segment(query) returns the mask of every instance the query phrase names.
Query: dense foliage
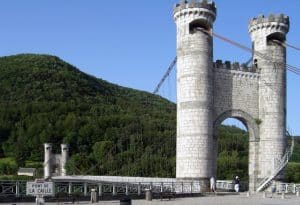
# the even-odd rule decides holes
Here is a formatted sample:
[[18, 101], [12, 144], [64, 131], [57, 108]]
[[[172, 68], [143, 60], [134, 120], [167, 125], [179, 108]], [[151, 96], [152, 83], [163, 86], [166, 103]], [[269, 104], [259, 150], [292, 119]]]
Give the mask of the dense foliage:
[[248, 181], [248, 159], [249, 139], [248, 132], [245, 131], [233, 126], [227, 126], [221, 125], [218, 130], [218, 160], [217, 179], [223, 179], [230, 180], [234, 178], [234, 176], [238, 176], [244, 181]]
[[295, 137], [294, 146], [294, 150], [293, 155], [292, 155], [289, 163], [286, 169], [285, 176], [287, 182], [295, 182], [300, 183], [300, 135], [299, 137]]
[[1, 146], [0, 157], [11, 157], [15, 158], [18, 166], [24, 166], [26, 160], [37, 161], [43, 161], [43, 142], [53, 143], [55, 152], [60, 152], [59, 148], [61, 143], [69, 143], [71, 152], [71, 159], [69, 165], [69, 171], [73, 173], [146, 175], [157, 176], [170, 176], [174, 173], [175, 161], [175, 131], [176, 121], [175, 104], [149, 93], [121, 87], [87, 75], [56, 57], [44, 55], [19, 55], [0, 58], [0, 140]]
[[[115, 175], [142, 176], [175, 177], [176, 125], [176, 105], [156, 95], [118, 86], [85, 74], [76, 68], [54, 56], [24, 54], [0, 58], [0, 148], [0, 175], [11, 175], [16, 173], [17, 167], [23, 166], [41, 168], [43, 159], [43, 143], [48, 142], [53, 143], [55, 152], [60, 153], [60, 143], [66, 143], [70, 145], [71, 157], [67, 165], [69, 174]], [[243, 180], [247, 180], [248, 158], [248, 133], [235, 127], [220, 126], [218, 140], [218, 179], [231, 179], [238, 174]], [[297, 169], [297, 165], [291, 165], [293, 170]], [[300, 160], [295, 158], [295, 162]]]

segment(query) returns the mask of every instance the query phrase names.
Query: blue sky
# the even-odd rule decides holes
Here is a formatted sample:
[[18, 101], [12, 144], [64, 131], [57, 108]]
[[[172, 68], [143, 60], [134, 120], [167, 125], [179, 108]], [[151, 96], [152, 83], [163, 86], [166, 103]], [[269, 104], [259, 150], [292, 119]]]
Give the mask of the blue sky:
[[[154, 0], [150, 1], [142, 0], [43, 0], [1, 0], [0, 9], [0, 56], [22, 53], [38, 53], [55, 55], [74, 65], [84, 72], [102, 79], [124, 86], [152, 92], [176, 53], [176, 37], [175, 26], [172, 16], [173, 5], [181, 0]], [[250, 38], [247, 31], [248, 21], [259, 14], [282, 13], [290, 15], [291, 27], [288, 36], [288, 42], [296, 46], [300, 46], [299, 38], [300, 28], [299, 0], [216, 0], [218, 15], [214, 28], [215, 32], [251, 47]], [[299, 106], [300, 98], [298, 91], [300, 87], [300, 76], [288, 73], [288, 120], [287, 125], [292, 133], [300, 135], [300, 110]], [[250, 58], [250, 54], [223, 42], [215, 38], [214, 43], [214, 60], [218, 59], [245, 62]], [[163, 86], [161, 93], [168, 97], [175, 98], [174, 75]], [[299, 59], [300, 55], [299, 51], [288, 49], [288, 64], [300, 67]]]

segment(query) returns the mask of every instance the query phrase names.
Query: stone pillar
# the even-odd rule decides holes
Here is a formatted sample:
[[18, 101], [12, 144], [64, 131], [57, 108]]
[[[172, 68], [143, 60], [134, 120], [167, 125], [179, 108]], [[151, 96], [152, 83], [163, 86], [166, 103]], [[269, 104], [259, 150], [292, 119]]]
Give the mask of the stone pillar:
[[138, 196], [142, 195], [141, 194], [141, 183], [139, 181], [138, 186], [138, 190], [137, 193], [138, 191]]
[[[259, 85], [259, 119], [256, 119], [257, 123], [259, 126], [259, 137], [260, 135], [258, 165], [259, 169], [258, 174], [258, 180], [259, 180], [272, 175], [275, 171], [278, 165], [277, 163], [283, 156], [287, 148], [286, 127], [286, 69], [285, 65], [286, 61], [286, 48], [279, 43], [285, 42], [286, 36], [289, 29], [289, 18], [281, 14], [277, 16], [271, 15], [267, 17], [261, 16], [251, 20], [249, 26], [249, 31], [253, 44], [254, 53], [253, 54], [253, 65], [256, 66], [260, 74]], [[279, 180], [283, 177], [278, 175], [277, 179]]]
[[51, 177], [52, 171], [52, 144], [48, 143], [45, 143], [44, 146], [44, 178], [48, 178]]
[[184, 1], [174, 7], [174, 18], [177, 28], [177, 121], [177, 145], [176, 168], [176, 177], [180, 180], [201, 180], [208, 186], [209, 179], [213, 173], [213, 93], [213, 41], [212, 37], [208, 32], [212, 29], [214, 21], [216, 17], [216, 8], [214, 4], [206, 1], [198, 2], [192, 2]]
[[112, 195], [115, 196], [117, 195], [116, 185], [114, 184], [112, 184], [113, 188], [112, 186]]
[[88, 186], [87, 182], [84, 182], [83, 187], [84, 185], [84, 196], [87, 196], [88, 192]]
[[16, 196], [17, 197], [21, 196], [20, 195], [20, 185], [19, 181], [16, 181], [16, 186], [15, 184], [16, 188], [16, 192], [15, 190]]
[[98, 185], [98, 194], [101, 198], [103, 194], [102, 188], [102, 184], [100, 182]]
[[72, 193], [72, 182], [69, 182], [68, 187], [68, 194], [71, 195]]
[[69, 148], [67, 144], [61, 144], [61, 154], [60, 167], [61, 171], [60, 169], [60, 174], [61, 176], [65, 176], [67, 175], [66, 168], [65, 169], [68, 158], [69, 152]]

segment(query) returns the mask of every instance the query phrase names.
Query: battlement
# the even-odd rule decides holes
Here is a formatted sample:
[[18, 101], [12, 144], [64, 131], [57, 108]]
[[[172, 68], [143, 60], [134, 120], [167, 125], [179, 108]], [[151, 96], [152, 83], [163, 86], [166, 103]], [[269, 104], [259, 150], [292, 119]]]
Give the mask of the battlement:
[[263, 15], [253, 18], [250, 20], [250, 24], [248, 25], [252, 26], [257, 24], [273, 22], [285, 24], [289, 26], [289, 17], [283, 14], [276, 15], [272, 14], [270, 14], [270, 15], [266, 17]]
[[176, 4], [174, 10], [174, 14], [182, 10], [190, 8], [202, 8], [213, 11], [215, 14], [216, 12], [216, 7], [214, 2], [210, 2], [206, 0], [189, 0], [183, 0], [178, 4]]
[[263, 15], [256, 17], [250, 20], [249, 25], [249, 33], [250, 33], [256, 30], [266, 28], [270, 28], [274, 31], [277, 30], [283, 33], [287, 33], [289, 29], [290, 22], [289, 21], [289, 17], [283, 14], [276, 15], [272, 14], [270, 14], [270, 15], [266, 17]]
[[223, 64], [222, 60], [216, 60], [213, 64], [214, 69], [220, 69], [233, 70], [247, 72], [254, 73], [258, 73], [258, 71], [256, 67], [254, 66], [249, 67], [245, 64], [241, 64], [237, 62], [230, 63], [232, 62], [228, 61], [225, 61]]

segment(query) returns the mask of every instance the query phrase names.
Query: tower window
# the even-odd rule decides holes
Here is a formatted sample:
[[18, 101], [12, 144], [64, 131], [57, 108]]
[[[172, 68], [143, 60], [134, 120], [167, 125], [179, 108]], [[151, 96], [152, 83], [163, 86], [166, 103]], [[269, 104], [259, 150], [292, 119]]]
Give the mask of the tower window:
[[207, 22], [208, 21], [206, 21], [202, 19], [198, 19], [193, 21], [189, 24], [189, 31], [190, 33], [194, 33], [200, 30], [204, 30], [209, 31], [210, 28]]
[[268, 36], [267, 37], [267, 41], [268, 45], [271, 45], [275, 43], [279, 44], [284, 42], [285, 40], [285, 35], [284, 35], [281, 33], [277, 33], [279, 32], [271, 34]]

